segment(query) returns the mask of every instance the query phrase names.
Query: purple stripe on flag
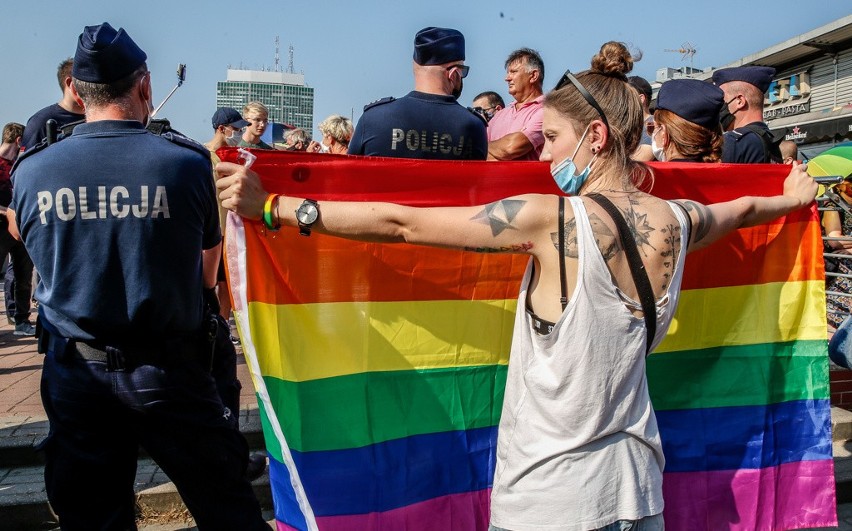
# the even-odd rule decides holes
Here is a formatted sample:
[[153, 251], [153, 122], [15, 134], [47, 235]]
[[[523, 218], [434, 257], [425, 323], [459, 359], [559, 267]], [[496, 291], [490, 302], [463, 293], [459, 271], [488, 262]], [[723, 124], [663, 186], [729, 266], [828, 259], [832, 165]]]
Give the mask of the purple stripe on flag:
[[491, 488], [478, 491], [443, 496], [404, 507], [383, 512], [357, 515], [321, 517], [316, 518], [320, 531], [366, 530], [381, 531], [431, 531], [436, 529], [467, 531], [487, 529], [489, 520], [489, 504]]
[[667, 531], [701, 529], [719, 529], [742, 530], [769, 529], [778, 530], [837, 525], [833, 459], [786, 463], [776, 467], [722, 471], [666, 473], [664, 477], [665, 523]]

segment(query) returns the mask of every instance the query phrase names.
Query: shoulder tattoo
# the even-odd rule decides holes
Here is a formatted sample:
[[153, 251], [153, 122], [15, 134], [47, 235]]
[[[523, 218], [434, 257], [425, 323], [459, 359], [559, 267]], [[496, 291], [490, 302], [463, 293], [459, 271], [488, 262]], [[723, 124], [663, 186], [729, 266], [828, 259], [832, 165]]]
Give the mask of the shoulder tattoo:
[[629, 228], [636, 242], [638, 248], [642, 251], [643, 255], [647, 256], [645, 248], [646, 246], [656, 251], [656, 248], [651, 245], [650, 240], [650, 236], [657, 229], [650, 225], [647, 214], [641, 214], [636, 212], [633, 207], [640, 203], [636, 200], [630, 197], [629, 202], [629, 208], [626, 210], [621, 210]]
[[520, 211], [527, 202], [523, 200], [504, 199], [486, 205], [483, 210], [470, 219], [490, 226], [493, 236], [497, 236], [507, 229], [518, 230], [512, 223]]
[[[606, 224], [595, 214], [590, 214], [589, 219], [595, 240], [597, 245], [606, 261], [608, 261], [618, 253], [621, 249], [619, 240]], [[576, 219], [573, 218], [565, 222], [565, 256], [569, 258], [579, 258], [577, 235]], [[558, 233], [551, 233], [551, 240], [555, 248], [559, 249]]]

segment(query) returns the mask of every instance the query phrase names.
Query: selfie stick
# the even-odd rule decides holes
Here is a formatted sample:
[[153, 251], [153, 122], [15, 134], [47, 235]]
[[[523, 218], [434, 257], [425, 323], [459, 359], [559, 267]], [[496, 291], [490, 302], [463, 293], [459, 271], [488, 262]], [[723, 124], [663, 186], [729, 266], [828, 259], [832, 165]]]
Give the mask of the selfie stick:
[[179, 64], [177, 71], [178, 81], [177, 85], [170, 92], [159, 106], [157, 106], [151, 114], [152, 119], [175, 92], [182, 84], [184, 82], [186, 74], [186, 64]]

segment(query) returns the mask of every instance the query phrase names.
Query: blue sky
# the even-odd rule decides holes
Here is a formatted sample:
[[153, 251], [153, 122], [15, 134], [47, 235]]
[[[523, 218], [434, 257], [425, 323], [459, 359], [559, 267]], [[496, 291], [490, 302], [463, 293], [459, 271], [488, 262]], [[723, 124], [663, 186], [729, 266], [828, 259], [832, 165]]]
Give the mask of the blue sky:
[[624, 0], [505, 2], [371, 0], [310, 2], [153, 0], [132, 3], [119, 0], [46, 0], [13, 3], [0, 18], [0, 71], [5, 72], [0, 87], [0, 125], [12, 121], [24, 123], [33, 112], [60, 99], [55, 76], [56, 64], [73, 53], [81, 28], [107, 21], [117, 28], [123, 26], [148, 55], [154, 90], [154, 102], [157, 106], [176, 83], [175, 70], [179, 62], [187, 64], [187, 80], [160, 112], [175, 128], [204, 143], [213, 134], [209, 119], [214, 111], [216, 82], [225, 79], [227, 67], [273, 67], [276, 35], [280, 38], [280, 63], [287, 68], [289, 44], [294, 47], [294, 67], [315, 90], [315, 125], [333, 112], [359, 118], [363, 105], [385, 96], [402, 96], [412, 88], [411, 61], [414, 33], [426, 26], [454, 27], [465, 33], [470, 70], [460, 102], [469, 106], [472, 97], [484, 90], [495, 90], [507, 97], [503, 64], [509, 52], [524, 45], [539, 50], [546, 64], [545, 89], [550, 89], [567, 67], [576, 72], [588, 68], [591, 56], [608, 40], [622, 40], [645, 54], [632, 73], [654, 80], [658, 68], [688, 65], [678, 53], [666, 52], [688, 42], [698, 50], [693, 60], [696, 69], [724, 65], [850, 14], [851, 1], [833, 0], [755, 2], [747, 0], [633, 2]]

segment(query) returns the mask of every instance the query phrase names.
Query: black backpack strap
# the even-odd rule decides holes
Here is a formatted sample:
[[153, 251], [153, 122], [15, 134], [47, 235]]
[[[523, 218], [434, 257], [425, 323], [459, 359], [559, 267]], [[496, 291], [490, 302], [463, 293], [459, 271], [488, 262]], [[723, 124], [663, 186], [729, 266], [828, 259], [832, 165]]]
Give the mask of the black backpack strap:
[[764, 149], [764, 155], [767, 161], [774, 163], [782, 163], [783, 161], [780, 152], [779, 143], [780, 145], [781, 138], [776, 138], [767, 128], [761, 127], [755, 123], [751, 123], [742, 127], [741, 129], [745, 129], [754, 133], [761, 139]]
[[567, 306], [567, 285], [565, 267], [565, 240], [564, 217], [564, 197], [559, 195], [558, 225], [558, 243], [559, 261], [560, 273], [561, 295], [560, 300], [563, 312]]
[[594, 193], [587, 195], [605, 210], [611, 217], [615, 223], [619, 233], [620, 240], [625, 252], [634, 282], [638, 292], [647, 330], [646, 347], [646, 356], [650, 353], [651, 348], [656, 332], [656, 306], [653, 292], [647, 272], [639, 254], [638, 246], [626, 222], [614, 204], [602, 195]]

